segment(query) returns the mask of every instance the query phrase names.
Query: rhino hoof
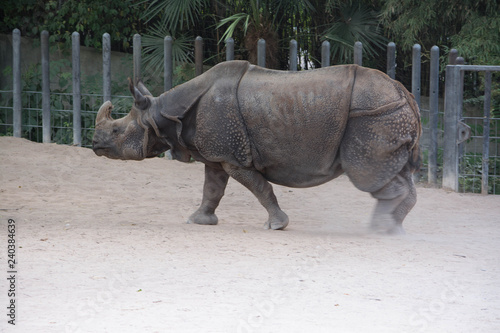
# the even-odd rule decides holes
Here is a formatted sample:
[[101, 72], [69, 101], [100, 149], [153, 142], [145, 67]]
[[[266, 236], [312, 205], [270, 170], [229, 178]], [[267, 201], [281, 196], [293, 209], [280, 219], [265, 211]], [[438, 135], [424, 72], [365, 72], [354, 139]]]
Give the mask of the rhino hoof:
[[281, 230], [285, 229], [289, 222], [289, 218], [288, 217], [284, 212], [281, 212], [276, 216], [271, 217], [264, 225], [264, 228], [267, 229], [277, 230]]
[[405, 233], [404, 229], [401, 223], [397, 223], [389, 214], [381, 214], [372, 220], [371, 229], [374, 233], [380, 234], [397, 235], [404, 235]]
[[393, 235], [405, 235], [406, 233], [404, 229], [401, 224], [394, 226], [393, 228], [387, 231], [388, 234]]
[[214, 214], [204, 214], [196, 212], [194, 214], [190, 216], [187, 222], [189, 224], [211, 225], [217, 225], [218, 223], [218, 219], [216, 215]]

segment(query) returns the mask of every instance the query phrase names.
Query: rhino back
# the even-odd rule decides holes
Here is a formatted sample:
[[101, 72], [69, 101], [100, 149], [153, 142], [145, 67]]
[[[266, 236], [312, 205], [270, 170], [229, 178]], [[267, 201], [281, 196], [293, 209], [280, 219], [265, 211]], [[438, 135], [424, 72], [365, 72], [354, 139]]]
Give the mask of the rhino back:
[[238, 99], [241, 114], [245, 123], [250, 143], [253, 166], [274, 183], [296, 187], [305, 187], [317, 185], [334, 178], [340, 169], [338, 154], [339, 146], [346, 127], [350, 107], [352, 87], [356, 66], [339, 66], [300, 72], [284, 72], [268, 70], [251, 65], [239, 84]]

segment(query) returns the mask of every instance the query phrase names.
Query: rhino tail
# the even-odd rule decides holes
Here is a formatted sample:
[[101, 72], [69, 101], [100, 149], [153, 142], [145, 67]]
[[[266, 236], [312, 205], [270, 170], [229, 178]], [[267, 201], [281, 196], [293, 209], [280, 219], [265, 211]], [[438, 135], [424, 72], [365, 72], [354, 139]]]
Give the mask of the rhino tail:
[[404, 94], [407, 101], [414, 114], [417, 125], [416, 134], [413, 139], [411, 147], [409, 150], [410, 154], [409, 155], [408, 164], [412, 172], [416, 172], [420, 170], [421, 162], [422, 161], [420, 148], [419, 146], [419, 142], [422, 132], [422, 126], [421, 122], [420, 111], [417, 103], [413, 94], [408, 91], [402, 84], [398, 82], [400, 86], [401, 90]]
[[418, 143], [416, 143], [411, 150], [409, 155], [408, 164], [412, 173], [416, 172], [420, 170], [421, 162], [422, 158], [421, 157], [421, 153], [420, 148]]

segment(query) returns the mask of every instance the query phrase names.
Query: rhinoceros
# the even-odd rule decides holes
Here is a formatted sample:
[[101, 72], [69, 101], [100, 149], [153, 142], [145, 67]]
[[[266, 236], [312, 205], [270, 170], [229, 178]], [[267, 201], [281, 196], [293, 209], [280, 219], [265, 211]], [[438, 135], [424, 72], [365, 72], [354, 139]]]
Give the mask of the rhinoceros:
[[129, 114], [115, 121], [111, 116], [113, 106], [108, 100], [98, 110], [92, 148], [97, 155], [115, 159], [143, 160], [169, 150], [174, 159], [184, 162], [194, 159], [205, 164], [205, 176], [201, 206], [188, 218], [188, 223], [214, 225], [219, 222], [215, 212], [224, 193], [229, 177], [234, 178], [252, 192], [270, 215], [264, 226], [268, 229], [285, 229], [290, 219], [280, 208], [270, 183], [299, 188], [310, 187], [325, 183], [345, 173], [357, 189], [370, 193], [377, 201], [370, 222], [376, 232], [403, 233], [402, 222], [416, 202], [416, 192], [412, 175], [419, 168], [420, 156], [418, 143], [421, 132], [419, 109], [412, 95], [398, 82], [379, 71], [355, 65], [342, 65], [298, 72], [270, 70], [253, 65], [245, 61], [231, 61], [218, 64], [203, 74], [156, 97], [151, 94], [142, 82], [132, 82], [129, 78], [129, 86], [134, 102]]

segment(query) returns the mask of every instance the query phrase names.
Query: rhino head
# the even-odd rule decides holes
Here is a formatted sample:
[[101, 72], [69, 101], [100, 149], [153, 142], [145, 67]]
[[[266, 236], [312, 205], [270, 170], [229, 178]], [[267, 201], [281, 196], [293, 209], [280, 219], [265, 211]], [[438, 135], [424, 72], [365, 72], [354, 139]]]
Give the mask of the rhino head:
[[93, 150], [99, 156], [105, 156], [112, 159], [133, 160], [142, 160], [146, 158], [154, 157], [171, 148], [161, 137], [158, 132], [158, 128], [154, 119], [154, 110], [157, 103], [155, 99], [145, 86], [140, 81], [135, 87], [129, 78], [129, 88], [134, 98], [134, 102], [131, 111], [125, 117], [118, 119], [114, 119], [110, 116], [114, 105], [108, 100], [99, 109], [96, 119], [95, 131], [93, 139]]

